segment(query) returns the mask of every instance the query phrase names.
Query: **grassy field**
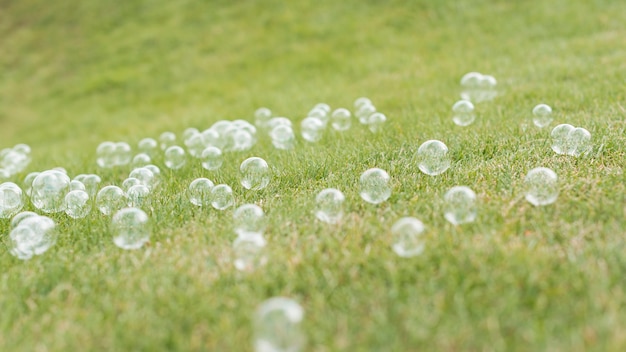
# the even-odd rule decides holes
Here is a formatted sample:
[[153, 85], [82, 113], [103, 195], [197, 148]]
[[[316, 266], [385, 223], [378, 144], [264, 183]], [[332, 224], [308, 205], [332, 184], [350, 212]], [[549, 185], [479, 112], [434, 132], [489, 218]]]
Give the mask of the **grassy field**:
[[[0, 220], [0, 351], [176, 350], [239, 351], [251, 349], [251, 316], [259, 303], [278, 294], [298, 300], [305, 310], [306, 350], [317, 351], [505, 351], [623, 351], [626, 347], [626, 210], [624, 165], [626, 136], [626, 2], [614, 0], [482, 1], [161, 1], [86, 1], [0, 0], [0, 149], [24, 142], [33, 148], [33, 161], [26, 172], [10, 179], [19, 184], [27, 172], [62, 166], [72, 175], [97, 172], [107, 184], [120, 184], [130, 169], [99, 170], [95, 162], [95, 147], [104, 140], [136, 142], [168, 130], [180, 133], [187, 127], [206, 128], [219, 119], [252, 119], [254, 109], [264, 105], [298, 123], [316, 102], [350, 108], [355, 98], [367, 95], [389, 119], [384, 131], [376, 136], [357, 123], [346, 133], [328, 133], [318, 145], [299, 140], [294, 151], [276, 151], [265, 136], [250, 152], [229, 153], [220, 172], [205, 172], [197, 161], [174, 173], [163, 168], [166, 178], [157, 195], [151, 244], [145, 249], [127, 252], [115, 247], [108, 229], [109, 219], [95, 212], [81, 221], [55, 214], [62, 236], [47, 253], [22, 263], [8, 253], [8, 220]], [[237, 204], [253, 202], [262, 206], [270, 218], [267, 265], [252, 275], [237, 272], [231, 262], [232, 212], [194, 208], [183, 195], [190, 180], [202, 176], [233, 186]], [[532, 106], [542, 102], [553, 106], [555, 122], [585, 127], [593, 134], [594, 149], [589, 157], [576, 159], [553, 154], [548, 139], [550, 128], [537, 129], [530, 122]], [[471, 70], [495, 75], [500, 96], [477, 106], [478, 121], [465, 129], [452, 124], [450, 108], [458, 98], [460, 77]], [[428, 226], [426, 249], [420, 257], [403, 260], [390, 249], [389, 227], [401, 216], [416, 216]], [[442, 195], [454, 185], [468, 185], [477, 192], [481, 206], [477, 223], [454, 228], [442, 215]], [[551, 206], [535, 208], [524, 200], [521, 187], [525, 172], [540, 165], [554, 169], [560, 177], [560, 198]], [[418, 146], [427, 139], [440, 139], [449, 146], [454, 161], [450, 170], [435, 178], [420, 174], [413, 158]], [[311, 210], [315, 193], [330, 186], [346, 193], [348, 213], [341, 225], [327, 226], [315, 220]], [[358, 176], [370, 167], [381, 167], [391, 174], [394, 191], [390, 199], [377, 207], [363, 202], [358, 195]], [[247, 193], [238, 183], [237, 167], [249, 156], [265, 157], [276, 174], [268, 189]]]

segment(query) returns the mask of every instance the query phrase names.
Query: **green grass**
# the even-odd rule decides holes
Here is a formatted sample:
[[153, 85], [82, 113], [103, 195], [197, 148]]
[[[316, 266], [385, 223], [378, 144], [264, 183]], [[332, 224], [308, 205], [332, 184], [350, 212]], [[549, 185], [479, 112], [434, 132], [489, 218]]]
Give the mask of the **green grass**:
[[[626, 4], [622, 1], [553, 0], [549, 1], [249, 1], [84, 1], [0, 0], [0, 149], [24, 142], [33, 148], [33, 160], [27, 172], [62, 166], [72, 174], [99, 173], [107, 184], [120, 184], [130, 169], [102, 170], [95, 165], [95, 148], [103, 140], [123, 140], [135, 145], [141, 138], [190, 127], [206, 128], [219, 119], [251, 119], [255, 109], [263, 105], [298, 122], [314, 104], [324, 101], [335, 107], [350, 107], [356, 97], [367, 95], [389, 119], [384, 132], [375, 136], [357, 123], [348, 133], [328, 133], [318, 145], [300, 141], [295, 151], [276, 151], [264, 136], [250, 152], [228, 154], [222, 171], [206, 172], [195, 162], [169, 176], [157, 192], [152, 241], [146, 249], [128, 252], [113, 246], [107, 218], [95, 213], [81, 221], [54, 214], [62, 233], [57, 244], [46, 253], [23, 263], [9, 254], [6, 234], [0, 252], [0, 351], [67, 350], [195, 350], [230, 351], [251, 350], [251, 316], [259, 302], [276, 295], [292, 297], [304, 306], [307, 350], [440, 351], [475, 350], [622, 351], [626, 346], [626, 297], [625, 190]], [[250, 276], [235, 271], [230, 258], [232, 212], [192, 208], [183, 195], [186, 185], [199, 175], [233, 186], [237, 204], [255, 202], [269, 215], [268, 265]], [[548, 144], [549, 129], [537, 130], [529, 121], [531, 108], [542, 101], [554, 107], [556, 122], [586, 127], [593, 135], [594, 149], [591, 157], [576, 159], [554, 155]], [[464, 129], [451, 123], [450, 108], [458, 96], [460, 76], [471, 70], [495, 75], [501, 96], [477, 106], [478, 120]], [[426, 250], [419, 258], [401, 259], [390, 250], [389, 227], [401, 216], [416, 216], [428, 226]], [[520, 186], [527, 171], [538, 166], [552, 167], [560, 177], [561, 193], [557, 204], [536, 208], [524, 201]], [[462, 184], [473, 187], [481, 201], [477, 223], [454, 228], [442, 216], [442, 196], [450, 187]], [[453, 155], [453, 168], [437, 178], [428, 177], [418, 172], [413, 156], [419, 144], [428, 139], [442, 139]], [[315, 221], [310, 208], [316, 192], [329, 186], [341, 189], [347, 196], [347, 214], [340, 226], [326, 226]], [[376, 207], [359, 200], [357, 177], [369, 167], [381, 167], [391, 174], [394, 192], [388, 201]], [[248, 156], [261, 156], [271, 164], [276, 176], [266, 191], [246, 193], [238, 183], [237, 166]], [[0, 235], [8, 232], [8, 220], [1, 220]], [[20, 183], [26, 172], [11, 179]]]

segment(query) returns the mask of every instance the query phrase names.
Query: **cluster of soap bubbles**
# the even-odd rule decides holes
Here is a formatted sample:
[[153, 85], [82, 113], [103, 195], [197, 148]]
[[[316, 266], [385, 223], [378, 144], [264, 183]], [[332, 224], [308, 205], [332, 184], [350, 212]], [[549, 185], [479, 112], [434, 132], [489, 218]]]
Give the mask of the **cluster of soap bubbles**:
[[30, 154], [32, 149], [26, 144], [18, 144], [11, 148], [5, 148], [0, 151], [0, 181], [9, 179], [12, 176], [24, 170], [29, 164], [31, 160]]
[[589, 131], [581, 127], [575, 127], [569, 124], [559, 124], [551, 131], [552, 149], [555, 153], [560, 154], [568, 155], [576, 157], [585, 155], [591, 151], [592, 146], [591, 139], [591, 135]]
[[461, 86], [461, 99], [477, 103], [492, 100], [497, 96], [497, 81], [492, 75], [485, 75], [478, 72], [469, 72], [463, 76], [460, 82]]

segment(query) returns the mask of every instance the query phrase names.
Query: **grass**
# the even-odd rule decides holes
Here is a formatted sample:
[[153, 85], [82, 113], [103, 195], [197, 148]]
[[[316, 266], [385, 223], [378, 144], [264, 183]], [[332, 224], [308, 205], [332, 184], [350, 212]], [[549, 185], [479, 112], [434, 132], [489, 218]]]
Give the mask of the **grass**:
[[[318, 101], [349, 108], [356, 97], [367, 95], [389, 119], [384, 132], [374, 135], [356, 123], [348, 133], [328, 133], [318, 145], [299, 141], [295, 151], [276, 151], [264, 136], [251, 151], [229, 154], [221, 171], [205, 172], [197, 162], [169, 175], [157, 194], [151, 243], [145, 250], [126, 252], [113, 246], [107, 218], [95, 213], [81, 221], [54, 214], [62, 233], [56, 245], [46, 253], [23, 263], [10, 255], [5, 234], [0, 252], [0, 350], [192, 350], [235, 351], [251, 349], [251, 316], [259, 302], [276, 295], [292, 297], [304, 307], [308, 351], [353, 350], [488, 350], [620, 351], [626, 347], [625, 179], [623, 172], [625, 145], [626, 4], [619, 1], [378, 1], [214, 2], [148, 0], [141, 2], [0, 0], [0, 148], [28, 142], [34, 153], [28, 172], [62, 166], [72, 175], [97, 172], [107, 184], [120, 184], [130, 169], [100, 170], [95, 163], [95, 148], [103, 140], [123, 140], [135, 145], [141, 138], [191, 127], [206, 128], [219, 119], [251, 118], [254, 110], [263, 105], [298, 122]], [[186, 185], [199, 175], [233, 186], [237, 204], [253, 202], [262, 206], [270, 218], [267, 265], [251, 276], [235, 271], [230, 258], [232, 209], [222, 212], [192, 207], [183, 196]], [[538, 130], [528, 122], [531, 108], [542, 101], [554, 107], [555, 122], [586, 127], [593, 134], [594, 148], [591, 157], [573, 159], [552, 154], [547, 141], [549, 129]], [[450, 108], [458, 97], [458, 79], [468, 71], [488, 72], [498, 79], [499, 98], [477, 106], [478, 120], [464, 129], [451, 123]], [[400, 259], [390, 249], [389, 227], [401, 216], [416, 216], [428, 226], [426, 251], [415, 259]], [[472, 187], [482, 201], [478, 222], [457, 228], [447, 223], [441, 214], [443, 193], [459, 183]], [[536, 208], [524, 201], [520, 187], [526, 171], [539, 165], [553, 168], [560, 177], [561, 193], [557, 204]], [[450, 147], [454, 167], [435, 179], [419, 173], [412, 157], [420, 143], [428, 139], [441, 139]], [[310, 209], [315, 192], [327, 187], [341, 188], [347, 196], [347, 217], [336, 227], [315, 222]], [[359, 174], [370, 167], [381, 167], [391, 174], [394, 191], [389, 201], [375, 207], [360, 200], [356, 186]], [[238, 183], [236, 168], [248, 156], [261, 156], [271, 164], [276, 176], [266, 191], [246, 193]], [[1, 220], [0, 234], [8, 233], [8, 220]], [[22, 173], [11, 180], [21, 183]]]

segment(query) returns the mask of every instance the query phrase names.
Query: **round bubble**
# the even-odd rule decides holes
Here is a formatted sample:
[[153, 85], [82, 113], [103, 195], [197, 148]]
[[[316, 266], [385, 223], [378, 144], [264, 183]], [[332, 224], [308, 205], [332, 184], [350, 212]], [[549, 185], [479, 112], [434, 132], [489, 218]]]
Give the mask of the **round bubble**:
[[91, 196], [89, 197], [94, 197], [98, 191], [101, 182], [101, 178], [98, 175], [94, 174], [87, 174], [89, 175], [85, 175], [85, 176], [81, 182], [85, 185], [87, 193]]
[[132, 186], [137, 185], [143, 184], [142, 181], [134, 177], [129, 177], [122, 182], [122, 189], [127, 192]]
[[231, 142], [228, 144], [232, 145], [231, 149], [234, 151], [245, 151], [251, 149], [255, 142], [255, 138], [253, 134], [248, 131], [244, 129], [237, 129], [230, 134], [230, 138]]
[[364, 172], [360, 177], [360, 195], [362, 199], [369, 203], [376, 204], [382, 203], [391, 196], [390, 178], [386, 171], [378, 168], [373, 168]]
[[49, 170], [41, 173], [34, 179], [32, 184], [31, 199], [32, 204], [38, 209], [46, 213], [55, 213], [65, 211], [65, 196], [70, 190], [70, 178], [65, 174], [56, 170]]
[[344, 131], [350, 129], [351, 125], [351, 115], [350, 111], [344, 108], [341, 108], [334, 110], [331, 116], [331, 125], [335, 130], [340, 131]]
[[361, 124], [368, 124], [370, 116], [376, 112], [377, 110], [375, 106], [374, 105], [370, 103], [371, 104], [365, 104], [360, 107], [356, 112], [355, 114]]
[[404, 217], [395, 222], [391, 229], [392, 239], [392, 250], [398, 255], [402, 257], [411, 257], [419, 255], [423, 252], [425, 246], [423, 238], [425, 227], [421, 221], [412, 217]]
[[201, 157], [202, 163], [202, 167], [207, 170], [212, 171], [217, 170], [221, 167], [223, 163], [223, 159], [222, 152], [218, 147], [210, 146], [203, 150]]
[[21, 222], [23, 220], [29, 217], [36, 216], [40, 216], [36, 213], [31, 211], [22, 211], [24, 212], [20, 212], [14, 216], [11, 220], [10, 226], [10, 230], [18, 226]]
[[316, 218], [323, 222], [331, 224], [335, 224], [341, 221], [344, 213], [344, 209], [345, 195], [340, 191], [333, 188], [329, 188], [323, 190], [318, 193], [315, 199], [315, 214]]
[[272, 118], [272, 114], [271, 110], [265, 107], [260, 107], [262, 108], [257, 109], [254, 114], [255, 120], [255, 125], [260, 128], [265, 128], [268, 121]]
[[76, 190], [80, 190], [84, 191], [86, 190], [86, 186], [80, 181], [75, 179], [70, 182], [70, 191]]
[[56, 225], [52, 219], [44, 216], [35, 215], [23, 218], [15, 228], [8, 234], [11, 242], [11, 248], [10, 253], [19, 259], [23, 260], [27, 260], [31, 258], [35, 255], [40, 255], [46, 252], [56, 241], [57, 234], [55, 229]]
[[559, 194], [558, 185], [558, 178], [555, 172], [549, 168], [539, 167], [529, 171], [524, 180], [525, 192], [525, 197], [527, 201], [536, 206], [542, 206], [551, 204], [555, 202]]
[[21, 210], [24, 205], [24, 199], [22, 189], [14, 183], [10, 182], [6, 182], [1, 184], [0, 185], [0, 218], [8, 219], [14, 216]]
[[127, 203], [126, 193], [120, 188], [113, 185], [103, 187], [96, 196], [96, 206], [101, 213], [105, 215], [112, 215], [117, 211], [125, 207]]
[[144, 153], [139, 153], [133, 157], [132, 164], [134, 168], [142, 167], [151, 163], [151, 158], [148, 154]]
[[571, 156], [577, 157], [588, 154], [592, 149], [591, 136], [590, 132], [583, 128], [579, 127], [575, 128], [568, 133], [566, 145], [567, 145], [567, 154]]
[[245, 188], [251, 190], [260, 190], [265, 188], [269, 184], [271, 177], [271, 171], [266, 161], [258, 157], [252, 157], [243, 161], [240, 167], [241, 185]]
[[188, 127], [190, 128], [187, 128], [183, 131], [182, 136], [183, 140], [186, 140], [195, 135], [199, 133], [199, 131], [198, 129], [193, 127]]
[[99, 144], [96, 150], [96, 161], [98, 166], [104, 168], [110, 168], [116, 165], [116, 144], [113, 142], [107, 141]]
[[265, 214], [262, 208], [254, 204], [244, 204], [236, 209], [233, 213], [233, 224], [235, 232], [241, 237], [246, 237], [263, 235], [264, 232], [267, 226], [267, 221], [265, 217]]
[[283, 297], [274, 297], [264, 302], [258, 307], [254, 321], [254, 347], [255, 351], [286, 351], [295, 352], [303, 350], [306, 339], [304, 334], [301, 329], [300, 325], [304, 316], [304, 310], [298, 303], [291, 299]]
[[461, 126], [467, 126], [473, 123], [475, 119], [474, 109], [474, 105], [470, 101], [464, 100], [460, 100], [455, 103], [452, 108], [453, 114], [453, 121], [456, 125]]
[[[151, 189], [155, 187], [158, 181], [153, 170], [154, 169], [147, 166], [138, 168], [131, 171], [129, 175], [129, 179], [133, 178], [139, 180], [141, 184], [146, 186]], [[129, 188], [131, 187], [135, 184], [130, 184]], [[125, 187], [123, 187], [127, 190], [129, 189]]]
[[143, 210], [131, 207], [122, 209], [116, 212], [112, 219], [113, 242], [117, 247], [128, 250], [138, 249], [145, 245], [149, 240], [151, 230], [148, 216]]
[[168, 132], [163, 132], [159, 137], [160, 146], [161, 150], [165, 151], [166, 150], [170, 147], [175, 145], [176, 143], [176, 136], [173, 132], [167, 131]]
[[375, 112], [368, 117], [367, 124], [369, 130], [374, 133], [380, 132], [382, 130], [387, 118], [386, 117], [385, 115], [379, 112]]
[[34, 180], [40, 173], [41, 172], [31, 172], [24, 178], [23, 185], [23, 189], [25, 194], [30, 197], [32, 192], [32, 184]]
[[542, 128], [547, 126], [553, 121], [552, 115], [552, 111], [551, 107], [545, 104], [540, 104], [536, 106], [532, 109], [533, 117], [533, 122], [537, 127]]
[[323, 124], [325, 129], [330, 119], [330, 117], [329, 112], [319, 108], [313, 108], [307, 115], [307, 117], [313, 117], [319, 119]]
[[157, 155], [159, 147], [158, 143], [155, 139], [151, 138], [144, 138], [138, 142], [138, 150], [142, 153], [148, 155], [152, 157]]
[[371, 100], [369, 98], [365, 97], [360, 97], [355, 100], [353, 105], [356, 112], [357, 111], [363, 106], [366, 105], [373, 105]]
[[186, 162], [186, 157], [184, 149], [178, 146], [171, 146], [166, 149], [164, 156], [164, 163], [167, 168], [175, 170], [182, 168]]
[[439, 175], [446, 171], [450, 166], [451, 162], [448, 153], [448, 148], [443, 142], [436, 140], [429, 140], [420, 145], [416, 154], [419, 170], [428, 175], [433, 176]]
[[247, 237], [238, 237], [233, 243], [233, 254], [234, 258], [233, 263], [237, 270], [245, 272], [251, 272], [265, 265], [267, 261], [267, 257], [265, 253], [265, 242], [261, 235], [257, 236]]
[[117, 142], [115, 145], [115, 149], [114, 153], [113, 158], [114, 165], [119, 166], [127, 165], [131, 162], [132, 158], [132, 150], [128, 143], [122, 142]]
[[203, 135], [199, 132], [195, 132], [195, 133], [185, 139], [184, 143], [190, 155], [195, 158], [200, 158], [201, 155], [206, 146]]
[[210, 180], [206, 178], [197, 178], [191, 182], [188, 188], [187, 194], [188, 198], [192, 204], [200, 207], [207, 206], [211, 204], [211, 191], [214, 187], [214, 183]]
[[444, 196], [445, 208], [444, 215], [447, 220], [454, 225], [458, 225], [475, 221], [477, 214], [477, 205], [476, 194], [469, 187], [463, 186], [455, 186], [448, 191]]
[[301, 121], [301, 134], [304, 140], [311, 142], [318, 142], [322, 138], [324, 129], [325, 129], [325, 125], [319, 118], [313, 117], [308, 117]]
[[568, 135], [575, 127], [569, 124], [558, 124], [551, 132], [552, 145], [551, 147], [554, 152], [558, 154], [567, 154], [569, 149], [568, 144]]
[[65, 213], [72, 218], [76, 219], [83, 218], [89, 214], [92, 208], [89, 195], [86, 191], [82, 190], [71, 190], [65, 197]]
[[231, 187], [225, 184], [219, 184], [211, 189], [211, 204], [215, 209], [220, 210], [224, 210], [230, 207], [234, 204], [234, 196]]
[[270, 130], [270, 138], [271, 136], [273, 146], [278, 149], [285, 150], [293, 149], [295, 142], [295, 135], [291, 126], [285, 125], [279, 125]]
[[483, 75], [477, 72], [469, 72], [462, 77], [460, 84], [462, 89], [461, 94], [461, 98], [465, 100], [477, 102], [480, 100], [478, 96]]
[[149, 203], [151, 193], [150, 188], [143, 184], [139, 184], [131, 186], [126, 192], [126, 196], [128, 201], [128, 207], [147, 208], [151, 205]]

